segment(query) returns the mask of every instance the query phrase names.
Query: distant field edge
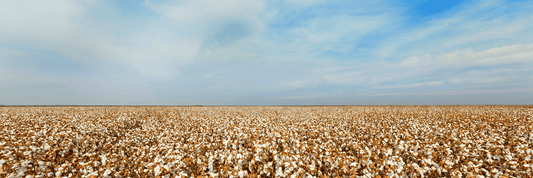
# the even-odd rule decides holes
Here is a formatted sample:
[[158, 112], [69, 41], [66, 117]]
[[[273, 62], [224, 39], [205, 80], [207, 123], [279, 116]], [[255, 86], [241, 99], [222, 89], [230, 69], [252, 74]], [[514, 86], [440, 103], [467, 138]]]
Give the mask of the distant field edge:
[[0, 107], [323, 107], [328, 107], [351, 106], [520, 106], [533, 107], [533, 104], [494, 104], [474, 105], [466, 104], [464, 105], [456, 104], [454, 105], [0, 105]]

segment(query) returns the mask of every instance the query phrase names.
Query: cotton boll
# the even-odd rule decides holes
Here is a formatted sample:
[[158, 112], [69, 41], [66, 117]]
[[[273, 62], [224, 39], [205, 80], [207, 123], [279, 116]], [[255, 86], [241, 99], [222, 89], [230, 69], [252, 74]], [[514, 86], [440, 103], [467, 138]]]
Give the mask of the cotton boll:
[[46, 143], [45, 143], [43, 148], [46, 152], [47, 151], [52, 147]]
[[283, 172], [282, 168], [280, 167], [279, 167], [276, 172], [275, 176], [278, 177], [284, 177], [285, 175]]
[[159, 176], [161, 172], [161, 168], [158, 164], [155, 169], [154, 167], [154, 172], [155, 176]]

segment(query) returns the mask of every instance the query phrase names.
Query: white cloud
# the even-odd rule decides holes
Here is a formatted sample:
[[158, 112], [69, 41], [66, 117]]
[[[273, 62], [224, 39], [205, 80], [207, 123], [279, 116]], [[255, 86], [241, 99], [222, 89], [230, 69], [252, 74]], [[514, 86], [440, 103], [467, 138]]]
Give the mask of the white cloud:
[[[416, 66], [430, 62], [431, 62], [431, 55], [427, 54], [420, 56], [415, 56], [407, 58], [402, 61], [401, 62], [402, 65], [407, 66]], [[449, 57], [451, 57], [456, 54], [453, 54]]]
[[[516, 45], [514, 46], [510, 46], [502, 48], [495, 48], [476, 54], [474, 53], [472, 58], [475, 58], [475, 56], [484, 56], [474, 61], [475, 64], [482, 65], [499, 65], [512, 63], [529, 62], [533, 62], [533, 45], [524, 46]], [[471, 56], [466, 55], [470, 58]]]
[[[96, 24], [86, 23], [91, 20], [92, 10], [107, 4], [96, 1], [73, 1], [63, 0], [54, 2], [36, 1], [0, 1], [0, 26], [10, 28], [0, 28], [0, 39], [12, 46], [18, 46], [50, 52], [57, 53], [62, 56], [66, 56], [71, 60], [82, 61], [89, 65], [103, 61], [116, 61], [127, 65], [145, 75], [155, 77], [169, 77], [175, 73], [176, 68], [194, 58], [198, 52], [202, 41], [196, 38], [178, 36], [163, 29], [153, 29], [149, 31], [139, 31], [135, 29], [122, 30], [124, 38], [117, 37], [105, 28], [99, 28], [92, 25], [101, 25], [106, 23]], [[110, 15], [106, 20], [111, 21], [121, 17]]]
[[204, 24], [217, 22], [223, 20], [235, 18], [249, 19], [252, 20], [258, 16], [264, 9], [262, 1], [253, 0], [255, 1], [235, 0], [221, 1], [195, 0], [186, 0], [175, 6], [159, 6], [163, 11], [164, 15], [174, 20], [178, 23], [188, 24], [189, 23], [195, 23]]
[[363, 72], [348, 72], [350, 73], [335, 74], [331, 74], [322, 76], [321, 78], [327, 82], [327, 84], [331, 85], [346, 86], [351, 86], [361, 84], [365, 81], [367, 80], [367, 78]]
[[[380, 14], [376, 15], [361, 16], [343, 15], [338, 15], [326, 17], [319, 17], [308, 20], [303, 26], [295, 28], [291, 32], [293, 37], [296, 37], [298, 43], [300, 43], [308, 49], [307, 53], [317, 53], [316, 49], [322, 49], [340, 52], [343, 54], [347, 54], [354, 50], [355, 46], [361, 43], [361, 38], [370, 33], [380, 30], [391, 23], [394, 18], [389, 15], [391, 14]], [[310, 46], [307, 44], [313, 44]]]
[[189, 35], [199, 35], [203, 37], [214, 35], [228, 27], [228, 25], [244, 25], [236, 28], [251, 28], [251, 30], [256, 31], [263, 29], [263, 22], [268, 15], [265, 11], [265, 6], [263, 1], [255, 0], [251, 1], [239, 0], [217, 1], [197, 0], [185, 0], [178, 3], [160, 4], [154, 4], [149, 1], [146, 1], [149, 7], [150, 7], [160, 14], [172, 20], [172, 24], [176, 25], [182, 31]]
[[[328, 67], [335, 70], [316, 70], [316, 73], [321, 77], [311, 76], [305, 79], [301, 78], [289, 83], [290, 86], [296, 88], [317, 87], [321, 85], [353, 87], [367, 87], [379, 89], [392, 88], [406, 88], [431, 87], [443, 85], [447, 82], [451, 84], [499, 84], [499, 83], [525, 79], [522, 73], [527, 71], [527, 65], [532, 65], [533, 61], [533, 52], [532, 45], [519, 44], [519, 45], [504, 46], [480, 51], [476, 51], [469, 49], [457, 50], [451, 53], [434, 55], [426, 54], [418, 56], [413, 56], [397, 62], [374, 62], [362, 63], [357, 65], [338, 68]], [[518, 65], [521, 63], [527, 64], [525, 68], [507, 69], [492, 69], [501, 65]], [[409, 80], [422, 80], [421, 82], [409, 83], [401, 82]], [[492, 67], [484, 70], [471, 70], [472, 67], [479, 68]], [[447, 75], [439, 76], [439, 73], [447, 73]], [[443, 79], [435, 80], [434, 77], [439, 77]], [[385, 83], [397, 83], [391, 85]]]
[[165, 32], [159, 32], [151, 32], [135, 34], [130, 37], [128, 42], [120, 44], [106, 44], [102, 47], [105, 51], [100, 58], [115, 59], [128, 64], [133, 68], [148, 76], [159, 77], [167, 77], [180, 70], [175, 70], [178, 66], [182, 66], [194, 58], [198, 53], [201, 43], [199, 40], [193, 38], [189, 39], [182, 39], [176, 40], [171, 33]]
[[530, 20], [522, 19], [515, 20], [505, 19], [499, 19], [483, 22], [469, 22], [468, 26], [471, 28], [464, 30], [469, 32], [468, 33], [462, 34], [452, 38], [442, 40], [442, 47], [450, 47], [472, 43], [481, 41], [485, 41], [501, 39], [510, 38], [515, 38], [524, 34], [520, 32], [525, 31], [530, 25]]
[[427, 82], [411, 83], [407, 84], [393, 85], [388, 87], [391, 88], [411, 88], [416, 87], [431, 86], [429, 87], [435, 86], [442, 85], [445, 83], [441, 81], [428, 81]]
[[502, 69], [498, 70], [491, 70], [487, 71], [473, 70], [463, 74], [459, 74], [458, 76], [448, 79], [451, 84], [475, 84], [494, 83], [510, 81], [511, 81], [520, 77], [518, 76], [513, 76], [513, 70], [507, 69]]
[[17, 1], [10, 1], [4, 0], [0, 2], [0, 25], [4, 28], [0, 28], [0, 38], [7, 41], [40, 42], [46, 42], [50, 43], [67, 40], [71, 36], [74, 31], [78, 30], [82, 27], [78, 22], [82, 17], [89, 6], [95, 2], [89, 1], [80, 1], [60, 0], [52, 2], [35, 0]]
[[453, 17], [455, 18], [442, 19], [438, 21], [432, 22], [428, 26], [410, 30], [409, 31], [381, 44], [376, 50], [376, 55], [383, 57], [389, 57], [393, 56], [399, 52], [396, 52], [400, 46], [401, 47], [405, 46], [410, 43], [423, 40], [435, 40], [431, 37], [443, 32], [452, 27], [463, 20], [462, 17]]
[[315, 6], [326, 3], [329, 0], [289, 0], [289, 2], [293, 4], [295, 6], [302, 8], [306, 8], [310, 7]]
[[497, 93], [508, 93], [519, 92], [519, 90], [511, 89], [509, 90], [457, 90], [438, 92], [419, 93], [412, 95], [463, 95], [478, 94]]
[[293, 96], [281, 97], [277, 99], [280, 100], [295, 100], [310, 99], [322, 97], [324, 96], [315, 95], [311, 96], [304, 96], [298, 95], [300, 96]]
[[462, 68], [474, 66], [490, 66], [525, 62], [528, 63], [533, 62], [533, 45], [523, 44], [516, 44], [516, 45], [497, 47], [481, 51], [476, 51], [469, 49], [457, 50], [451, 53], [432, 56], [429, 54], [418, 56], [408, 57], [400, 62], [405, 66], [438, 66], [441, 68], [447, 67], [458, 68]]
[[[464, 72], [456, 73], [450, 78], [447, 80], [452, 84], [470, 84], [493, 83], [497, 83], [509, 81], [516, 79], [524, 78], [519, 72], [526, 70], [528, 65], [531, 66], [533, 62], [533, 45], [521, 44], [498, 47], [480, 51], [476, 51], [469, 49], [457, 50], [451, 53], [432, 56], [428, 54], [417, 56], [409, 57], [399, 62], [408, 68], [402, 69], [407, 71], [415, 67], [420, 70], [429, 69], [426, 73], [433, 71], [439, 71], [444, 74], [447, 71], [466, 71]], [[526, 64], [524, 69], [523, 67], [512, 69], [497, 69], [503, 65], [519, 65]], [[476, 68], [489, 68], [482, 70], [468, 70], [473, 67]]]

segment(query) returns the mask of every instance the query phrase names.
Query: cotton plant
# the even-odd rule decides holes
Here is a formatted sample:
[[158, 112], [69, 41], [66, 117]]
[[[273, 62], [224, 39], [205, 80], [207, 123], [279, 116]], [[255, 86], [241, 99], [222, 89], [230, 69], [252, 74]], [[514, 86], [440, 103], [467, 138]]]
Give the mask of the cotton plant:
[[483, 177], [532, 177], [533, 136], [532, 109], [524, 106], [448, 106], [444, 107], [424, 106], [369, 106], [359, 107], [344, 107], [138, 107], [19, 107], [15, 108], [3, 107], [0, 111], [0, 177], [132, 177], [136, 176], [173, 177], [329, 177], [452, 177], [456, 176]]

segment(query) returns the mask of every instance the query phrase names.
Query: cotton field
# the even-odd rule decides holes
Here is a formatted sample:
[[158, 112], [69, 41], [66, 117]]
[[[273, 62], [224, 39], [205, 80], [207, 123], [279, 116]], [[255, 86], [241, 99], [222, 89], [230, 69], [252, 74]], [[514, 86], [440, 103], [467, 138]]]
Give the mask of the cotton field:
[[0, 177], [194, 177], [405, 177], [532, 177], [533, 133], [533, 106], [330, 106], [326, 107], [0, 107]]

